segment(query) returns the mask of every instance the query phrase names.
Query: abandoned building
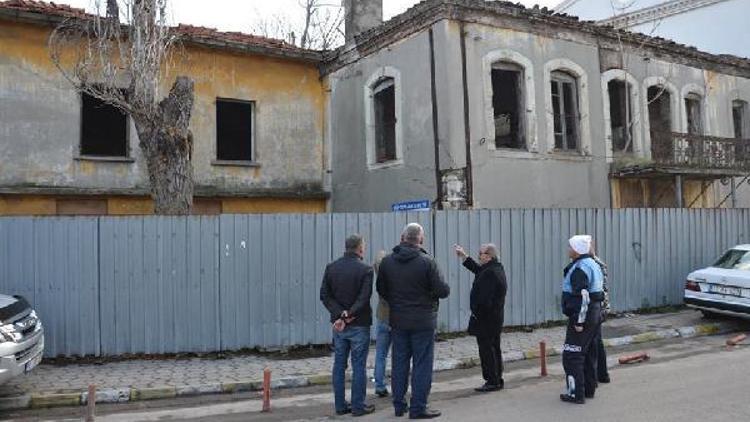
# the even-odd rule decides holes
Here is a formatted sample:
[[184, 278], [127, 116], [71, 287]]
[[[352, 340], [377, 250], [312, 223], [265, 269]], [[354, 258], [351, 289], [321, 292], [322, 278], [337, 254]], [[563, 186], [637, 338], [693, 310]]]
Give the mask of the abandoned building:
[[[750, 60], [740, 57], [710, 54], [671, 41], [616, 29], [544, 9], [523, 7], [509, 2], [474, 0], [426, 0], [384, 23], [382, 0], [346, 0], [346, 45], [330, 52], [301, 50], [285, 43], [248, 35], [181, 26], [187, 54], [174, 73], [185, 73], [196, 79], [196, 101], [192, 123], [197, 213], [387, 211], [396, 203], [427, 200], [435, 208], [750, 207]], [[51, 63], [46, 41], [56, 21], [82, 11], [39, 1], [10, 0], [0, 4], [0, 167], [0, 214], [139, 214], [152, 212], [144, 163], [128, 116], [73, 91]]]
[[750, 170], [750, 108], [750, 61], [744, 58], [709, 54], [671, 41], [584, 22], [575, 17], [501, 1], [463, 0], [424, 1], [384, 24], [380, 22], [382, 1], [366, 1], [369, 7], [350, 10], [363, 15], [348, 18], [346, 22], [363, 22], [349, 31], [346, 45], [329, 55], [323, 68], [331, 89], [333, 211], [389, 210], [392, 204], [415, 199], [431, 199], [436, 206], [486, 208], [573, 207], [736, 207], [750, 205], [750, 187], [747, 183]]
[[[184, 40], [183, 57], [175, 60], [174, 69], [165, 82], [167, 89], [177, 74], [191, 75], [195, 82], [195, 99], [191, 127], [194, 136], [193, 163], [196, 192], [193, 211], [198, 214], [276, 212], [324, 212], [331, 190], [324, 186], [324, 139], [326, 94], [319, 76], [320, 53], [300, 49], [282, 42], [244, 34], [220, 32], [206, 28], [179, 26], [177, 30]], [[48, 38], [55, 26], [64, 19], [84, 15], [82, 10], [40, 1], [10, 0], [0, 4], [0, 215], [148, 214], [153, 212], [145, 163], [133, 125], [128, 116], [95, 98], [77, 93], [63, 77], [50, 59]]]

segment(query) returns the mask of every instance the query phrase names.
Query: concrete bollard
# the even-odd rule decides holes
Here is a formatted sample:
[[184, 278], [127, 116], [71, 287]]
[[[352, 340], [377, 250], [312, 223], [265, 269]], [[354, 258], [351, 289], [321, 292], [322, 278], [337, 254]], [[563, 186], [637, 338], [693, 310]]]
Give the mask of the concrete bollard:
[[747, 334], [740, 334], [731, 338], [726, 341], [727, 346], [736, 346], [747, 338]]
[[542, 340], [539, 344], [540, 350], [540, 360], [541, 372], [541, 376], [544, 377], [548, 376], [546, 361], [546, 342]]
[[95, 422], [95, 414], [96, 392], [96, 385], [89, 385], [88, 387], [87, 406], [85, 422]]
[[266, 413], [271, 412], [271, 370], [265, 367], [263, 375], [263, 403], [262, 412]]
[[619, 364], [629, 364], [636, 363], [649, 360], [650, 356], [645, 352], [640, 352], [632, 354], [623, 356], [618, 359]]

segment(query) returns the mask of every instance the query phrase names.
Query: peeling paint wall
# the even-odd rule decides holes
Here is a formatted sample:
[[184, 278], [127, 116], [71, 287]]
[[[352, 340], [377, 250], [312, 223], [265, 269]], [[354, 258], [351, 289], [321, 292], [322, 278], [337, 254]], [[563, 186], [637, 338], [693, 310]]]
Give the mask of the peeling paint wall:
[[[331, 87], [332, 139], [332, 183], [334, 195], [332, 199], [332, 211], [389, 211], [393, 203], [411, 200], [436, 198], [430, 84], [429, 42], [427, 33], [422, 33], [361, 60], [328, 76]], [[372, 169], [368, 167], [366, 150], [365, 95], [364, 88], [370, 78], [385, 67], [391, 67], [400, 71], [400, 85], [396, 86], [396, 95], [402, 103], [403, 163], [396, 166]]]
[[[186, 45], [185, 54], [178, 54], [162, 88], [167, 92], [176, 74], [187, 74], [195, 79], [196, 94], [191, 127], [195, 139], [193, 160], [196, 191], [206, 196], [259, 197], [294, 196], [301, 199], [312, 198], [316, 209], [324, 194], [323, 186], [326, 95], [316, 64]], [[108, 194], [143, 194], [148, 192], [148, 177], [136, 134], [131, 121], [129, 144], [132, 162], [104, 162], [79, 158], [81, 117], [80, 97], [63, 78], [50, 60], [47, 46], [48, 28], [0, 20], [0, 161], [0, 187], [5, 192], [50, 191]], [[216, 165], [216, 97], [255, 101], [255, 151], [258, 167]]]
[[[591, 207], [608, 207], [610, 203], [607, 178], [608, 172], [603, 142], [602, 114], [599, 100], [601, 96], [597, 48], [595, 43], [574, 33], [554, 33], [555, 38], [515, 29], [506, 29], [480, 24], [466, 25], [467, 68], [470, 100], [475, 206], [484, 208], [559, 207], [568, 208]], [[527, 93], [526, 108], [527, 121], [532, 123], [525, 128], [528, 151], [495, 150], [486, 111], [492, 109], [491, 99], [492, 91], [485, 81], [487, 71], [484, 58], [496, 55], [498, 51], [508, 51], [525, 58], [533, 68], [525, 70], [525, 77], [533, 79], [534, 91]], [[547, 72], [559, 68], [546, 66], [550, 62], [565, 59], [578, 65], [586, 75], [587, 82], [578, 84], [579, 98], [590, 103], [586, 114], [589, 122], [590, 151], [582, 154], [556, 151], [547, 124], [553, 115], [546, 94]], [[456, 23], [452, 23], [452, 42], [458, 42], [460, 35]], [[460, 72], [460, 63], [454, 62], [453, 68]]]
[[[728, 138], [734, 138], [734, 131], [732, 119], [732, 103], [735, 99], [750, 102], [750, 79], [734, 75], [673, 62], [661, 57], [656, 57], [644, 49], [636, 49], [625, 47], [623, 53], [613, 48], [602, 50], [602, 72], [608, 70], [606, 63], [623, 63], [638, 85], [639, 106], [634, 108], [634, 127], [640, 129], [640, 133], [633, 137], [643, 141], [641, 158], [646, 159], [650, 158], [650, 139], [647, 104], [644, 97], [648, 86], [658, 83], [668, 85], [671, 92], [677, 96], [675, 113], [678, 121], [672, 123], [674, 132], [687, 132], [687, 121], [684, 98], [688, 93], [697, 93], [703, 97], [703, 126], [705, 135]], [[731, 207], [731, 199], [727, 199], [731, 191], [729, 181], [722, 183], [716, 180], [706, 194], [711, 198], [697, 200], [695, 207], [700, 203], [708, 207], [718, 206], [723, 201], [722, 207]], [[737, 178], [736, 183], [736, 207], [750, 207], [750, 183], [739, 183], [745, 178]], [[698, 193], [690, 195], [684, 192], [687, 206]]]
[[[685, 118], [683, 94], [701, 86], [705, 94], [705, 124], [708, 136], [733, 137], [731, 103], [735, 98], [750, 101], [750, 79], [733, 75], [730, 69], [709, 71], [690, 64], [687, 58], [669, 58], [626, 49], [624, 59], [611, 42], [574, 29], [561, 29], [513, 19], [476, 15], [465, 25], [470, 143], [475, 208], [584, 207], [610, 207], [619, 184], [610, 184], [609, 175], [613, 159], [607, 126], [609, 118], [604, 73], [625, 63], [639, 101], [633, 108], [636, 123], [634, 138], [640, 141], [633, 160], [648, 161], [651, 155], [647, 118], [648, 114], [645, 89], [653, 82], [667, 83], [676, 88], [675, 131], [684, 131]], [[336, 193], [333, 203], [334, 211], [388, 210], [394, 202], [418, 199], [436, 199], [431, 104], [428, 32], [424, 30], [354, 62], [331, 74], [334, 159], [333, 189]], [[432, 25], [435, 47], [440, 170], [466, 167], [460, 22], [451, 20], [441, 20]], [[365, 158], [366, 131], [363, 89], [369, 76], [382, 65], [400, 69], [403, 82], [404, 126], [410, 132], [404, 137], [405, 159], [403, 166], [369, 171]], [[527, 140], [528, 150], [502, 150], [494, 148], [492, 120], [492, 90], [487, 63], [506, 59], [528, 65], [524, 87], [534, 87], [526, 102]], [[566, 153], [555, 150], [551, 127], [552, 113], [548, 87], [550, 70], [570, 68], [585, 76], [578, 75], [580, 122], [583, 135], [582, 152]], [[715, 181], [698, 202], [705, 207], [717, 206], [728, 193], [728, 186]], [[750, 184], [744, 183], [737, 192], [737, 207], [750, 206]], [[686, 177], [684, 197], [700, 191], [700, 182]]]

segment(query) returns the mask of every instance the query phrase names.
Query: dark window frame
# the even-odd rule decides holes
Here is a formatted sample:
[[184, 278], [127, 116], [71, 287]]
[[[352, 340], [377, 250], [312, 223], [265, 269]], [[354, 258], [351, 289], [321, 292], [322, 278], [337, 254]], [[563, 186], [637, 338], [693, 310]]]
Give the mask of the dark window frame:
[[[581, 123], [580, 98], [578, 78], [562, 70], [555, 70], [550, 73], [551, 95], [551, 99], [553, 118], [553, 133], [555, 150], [566, 152], [579, 152], [582, 150], [581, 133]], [[568, 131], [569, 119], [573, 121], [572, 131]], [[571, 140], [568, 139], [569, 135], [573, 136], [572, 142], [574, 147], [571, 149]], [[559, 113], [555, 111], [555, 105], [557, 99]], [[572, 113], [567, 109], [571, 107], [573, 108]], [[558, 135], [560, 138], [560, 145], [558, 145]], [[566, 84], [569, 90], [566, 95]], [[556, 130], [559, 126], [560, 131]], [[572, 99], [567, 98], [569, 95]]]
[[[78, 158], [83, 159], [89, 159], [103, 161], [125, 161], [123, 162], [131, 161], [132, 153], [130, 140], [131, 134], [131, 120], [129, 115], [116, 107], [94, 96], [81, 91], [78, 96], [79, 100], [80, 119], [79, 124], [80, 133], [78, 147]], [[123, 154], [98, 154], [94, 152], [84, 150], [89, 143], [84, 140], [87, 135], [86, 124], [86, 97], [90, 98], [95, 101], [121, 114], [123, 118], [124, 132], [122, 141], [124, 149]]]
[[732, 100], [732, 119], [734, 132], [733, 134], [735, 139], [750, 139], [750, 106], [747, 101], [740, 99]]
[[[637, 110], [638, 104], [634, 104], [632, 100], [632, 93], [635, 88], [634, 84], [625, 79], [615, 78], [607, 82], [607, 95], [609, 99], [610, 109], [608, 110], [610, 118], [609, 122], [612, 142], [612, 151], [616, 154], [632, 154], [635, 150], [635, 134], [636, 136], [634, 110]], [[624, 145], [618, 145], [617, 133], [615, 123], [621, 123], [625, 129], [623, 135], [627, 134], [630, 141], [628, 145], [627, 139], [623, 137]], [[615, 87], [617, 96], [613, 96], [613, 87]], [[620, 148], [627, 145], [626, 149]], [[617, 111], [616, 115], [613, 111]]]
[[[384, 76], [375, 81], [370, 87], [372, 105], [373, 121], [373, 164], [380, 165], [400, 160], [398, 152], [398, 117], [396, 108], [397, 94], [396, 78], [389, 76]], [[392, 115], [392, 121], [388, 121], [388, 115]], [[387, 101], [392, 103], [390, 105], [385, 103]]]
[[[249, 164], [254, 164], [258, 163], [257, 144], [257, 101], [223, 97], [216, 97], [214, 104], [215, 112], [215, 144], [216, 148], [214, 164], [240, 164], [244, 163]], [[250, 106], [250, 128], [249, 132], [250, 140], [249, 157], [232, 158], [220, 155], [220, 144], [219, 109], [219, 103], [230, 103]]]
[[[525, 81], [527, 69], [522, 65], [512, 61], [506, 61], [503, 60], [492, 63], [489, 75], [492, 89], [492, 123], [495, 130], [495, 139], [491, 140], [495, 150], [528, 151], [528, 131], [526, 117], [526, 109], [527, 95]], [[514, 85], [516, 101], [515, 112], [510, 114], [510, 131], [511, 145], [499, 144], [497, 129], [497, 118], [502, 115], [497, 112], [496, 103], [501, 95], [497, 93], [495, 81], [502, 76], [494, 72], [515, 73], [515, 85]]]
[[704, 114], [703, 105], [704, 97], [697, 93], [691, 92], [686, 94], [683, 100], [685, 106], [686, 122], [687, 122], [686, 131], [689, 134], [702, 136], [705, 135], [705, 126], [704, 122], [705, 118]]

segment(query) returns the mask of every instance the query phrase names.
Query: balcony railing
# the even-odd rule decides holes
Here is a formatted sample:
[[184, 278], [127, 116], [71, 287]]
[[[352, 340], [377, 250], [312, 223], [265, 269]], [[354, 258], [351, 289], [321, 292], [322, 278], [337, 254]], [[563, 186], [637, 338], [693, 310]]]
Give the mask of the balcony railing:
[[696, 135], [672, 132], [652, 132], [652, 158], [656, 164], [673, 167], [688, 168], [698, 170], [714, 170], [736, 172], [750, 172], [750, 139], [738, 139]]

